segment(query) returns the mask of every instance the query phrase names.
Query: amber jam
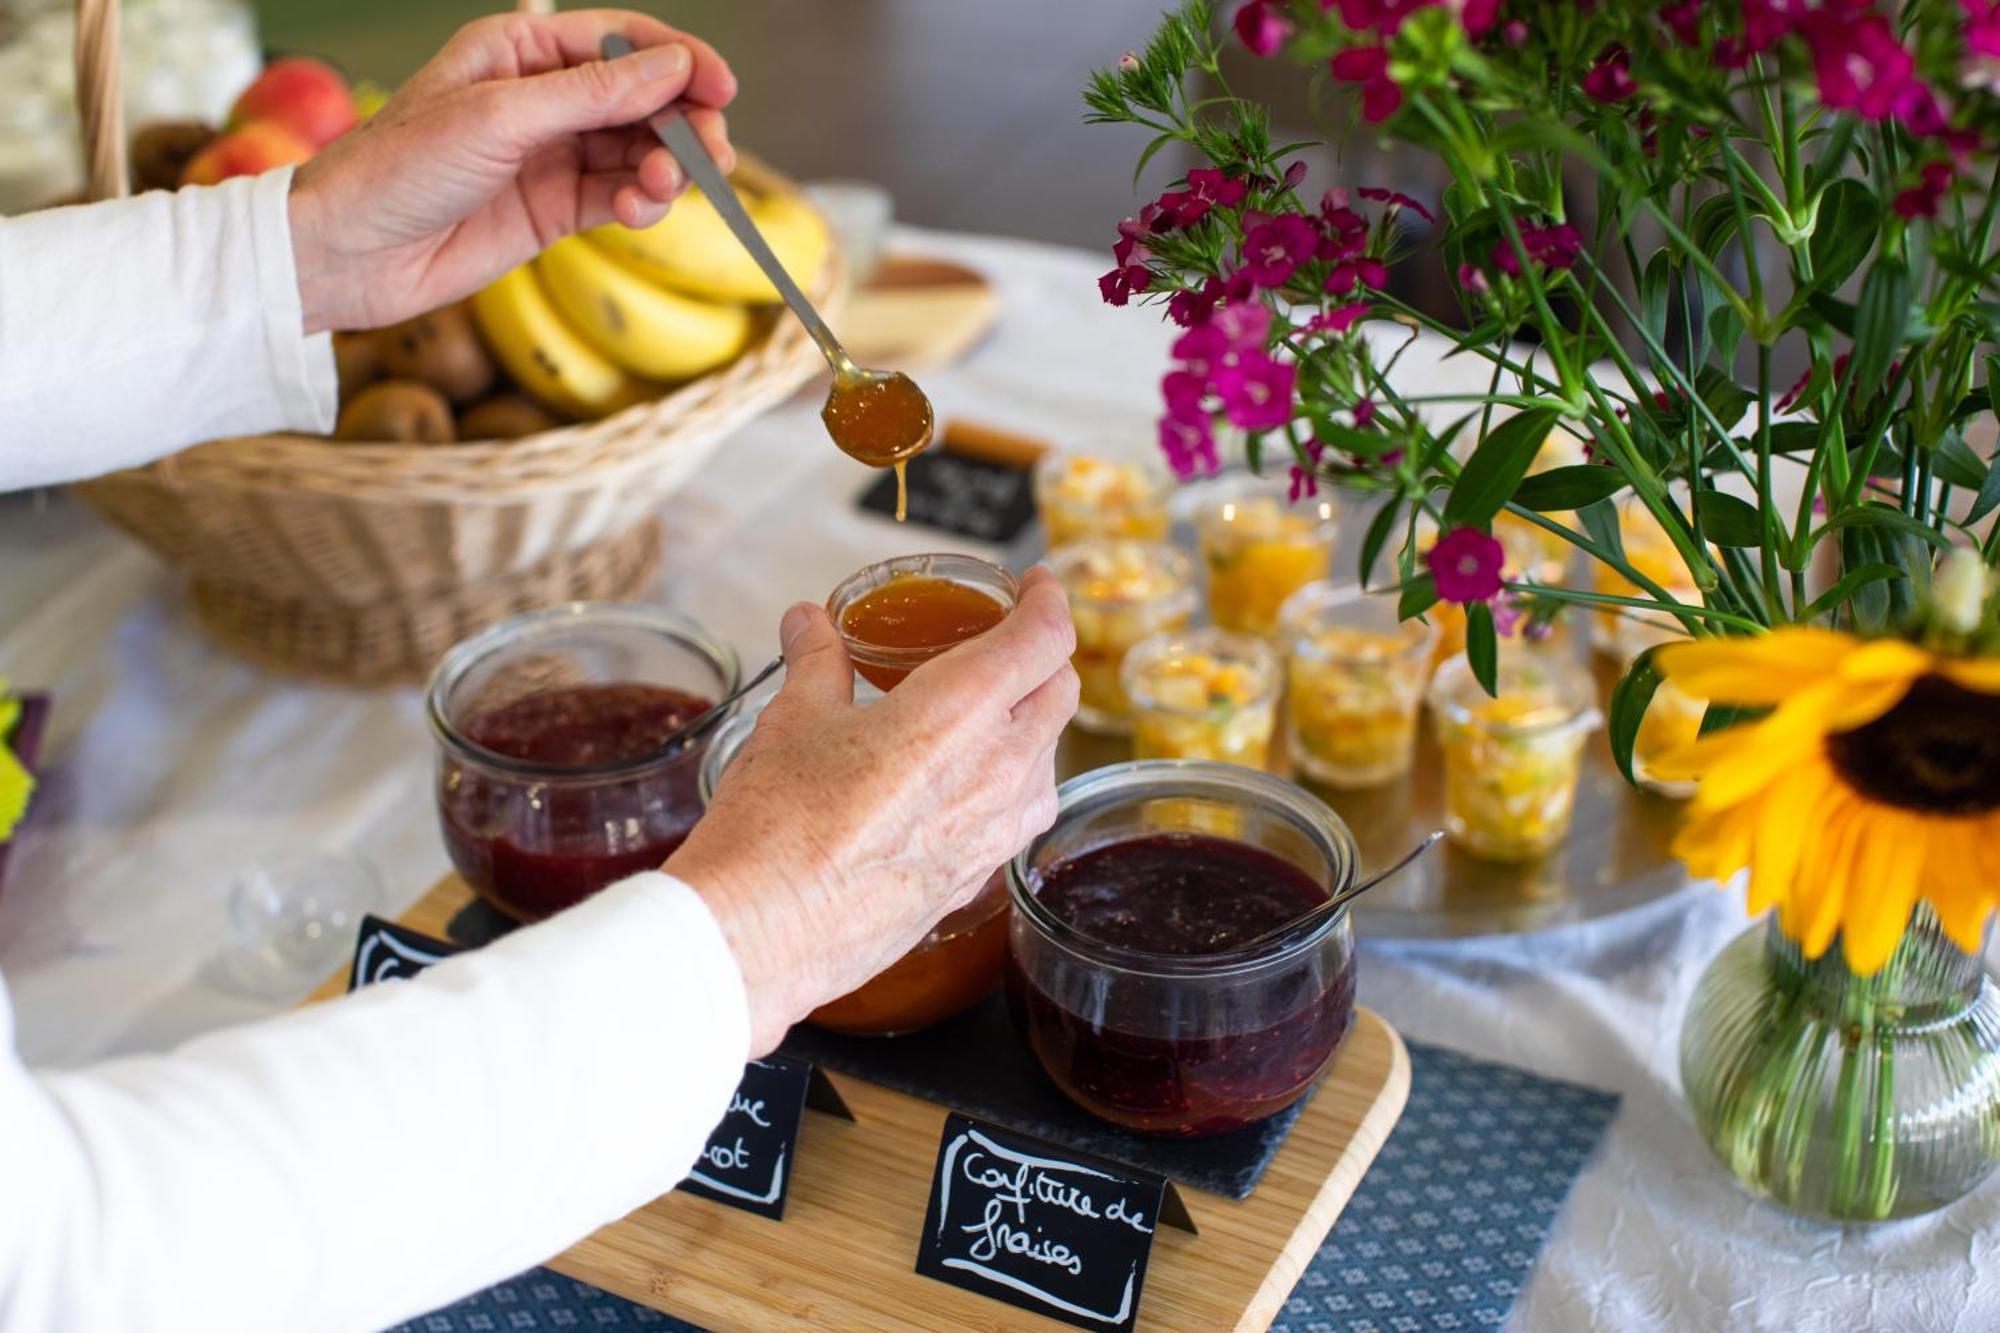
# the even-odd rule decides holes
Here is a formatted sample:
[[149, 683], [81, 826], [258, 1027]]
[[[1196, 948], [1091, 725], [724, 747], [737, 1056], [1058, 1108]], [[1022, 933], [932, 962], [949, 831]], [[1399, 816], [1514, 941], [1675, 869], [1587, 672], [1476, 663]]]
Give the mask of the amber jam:
[[860, 675], [880, 689], [891, 690], [923, 662], [998, 625], [1012, 609], [1017, 585], [1006, 571], [973, 557], [933, 555], [902, 558], [864, 569], [837, 588], [827, 604]]
[[1114, 766], [1065, 783], [1058, 824], [1015, 860], [1009, 876], [1015, 906], [1008, 971], [1009, 1008], [1040, 1064], [1064, 1094], [1094, 1115], [1128, 1128], [1159, 1136], [1193, 1138], [1232, 1132], [1270, 1116], [1302, 1098], [1325, 1070], [1351, 1025], [1354, 997], [1352, 933], [1344, 912], [1316, 928], [1255, 943], [1325, 900], [1352, 872], [1352, 842], [1343, 825], [1310, 795], [1266, 775], [1224, 764], [1155, 762]]
[[929, 445], [934, 429], [933, 406], [914, 382], [902, 374], [877, 374], [859, 378], [837, 378], [822, 409], [822, 420], [835, 444], [846, 454], [873, 467], [894, 467], [898, 483], [897, 522], [903, 521], [907, 512], [906, 461]]
[[487, 899], [519, 919], [540, 920], [637, 871], [658, 868], [685, 838], [703, 809], [697, 785], [703, 746], [650, 762], [673, 731], [711, 706], [711, 700], [671, 688], [633, 683], [568, 686], [535, 693], [471, 715], [458, 728], [467, 741], [495, 755], [548, 771], [529, 776], [469, 763], [447, 763], [440, 777], [440, 809], [445, 846], [460, 875]]

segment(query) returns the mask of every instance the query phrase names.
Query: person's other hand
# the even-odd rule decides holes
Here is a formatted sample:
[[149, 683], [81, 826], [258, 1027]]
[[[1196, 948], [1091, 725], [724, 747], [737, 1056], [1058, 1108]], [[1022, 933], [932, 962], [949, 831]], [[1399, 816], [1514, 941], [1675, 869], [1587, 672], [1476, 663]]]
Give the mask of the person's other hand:
[[[306, 332], [387, 326], [469, 295], [565, 235], [612, 221], [640, 228], [659, 221], [687, 178], [642, 120], [677, 100], [725, 171], [735, 160], [720, 111], [737, 92], [734, 74], [710, 45], [642, 14], [598, 9], [540, 17], [509, 13], [469, 23], [375, 115], [297, 169], [289, 209]], [[639, 49], [615, 62], [599, 58], [600, 41], [611, 31], [623, 33]]]
[[969, 900], [994, 870], [1051, 824], [1055, 814], [1054, 749], [1077, 704], [1078, 680], [1069, 662], [1075, 636], [1063, 590], [1045, 568], [1025, 578], [1017, 607], [1000, 626], [923, 664], [883, 700], [863, 706], [853, 703], [853, 669], [839, 635], [822, 609], [803, 604], [790, 609], [781, 628], [788, 677], [722, 781], [715, 802], [665, 868], [704, 895], [729, 939], [749, 992], [756, 1055], [772, 1049], [789, 1026], [816, 1007], [851, 991], [903, 955], [949, 911]]

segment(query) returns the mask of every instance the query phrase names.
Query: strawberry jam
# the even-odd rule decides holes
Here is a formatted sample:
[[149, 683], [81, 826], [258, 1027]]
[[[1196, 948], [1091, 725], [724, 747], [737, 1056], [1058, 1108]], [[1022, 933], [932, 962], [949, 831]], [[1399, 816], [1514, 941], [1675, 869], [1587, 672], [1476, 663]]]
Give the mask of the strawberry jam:
[[1034, 897], [1048, 913], [1082, 938], [1070, 946], [1017, 934], [1009, 971], [1010, 1004], [1041, 1064], [1067, 1095], [1094, 1114], [1126, 1127], [1161, 1136], [1200, 1137], [1229, 1132], [1270, 1116], [1301, 1098], [1326, 1067], [1351, 1023], [1354, 994], [1351, 948], [1326, 937], [1251, 954], [1227, 954], [1325, 900], [1326, 888], [1288, 860], [1245, 843], [1193, 832], [1139, 836], [1088, 850], [1043, 869]]
[[664, 754], [665, 743], [675, 731], [711, 706], [707, 698], [663, 686], [637, 683], [567, 685], [541, 690], [471, 714], [457, 727], [461, 737], [496, 760], [447, 755], [439, 774], [439, 801], [446, 849], [462, 877], [487, 900], [519, 919], [539, 920], [639, 870], [657, 868], [682, 842], [702, 811], [698, 778], [705, 742]]

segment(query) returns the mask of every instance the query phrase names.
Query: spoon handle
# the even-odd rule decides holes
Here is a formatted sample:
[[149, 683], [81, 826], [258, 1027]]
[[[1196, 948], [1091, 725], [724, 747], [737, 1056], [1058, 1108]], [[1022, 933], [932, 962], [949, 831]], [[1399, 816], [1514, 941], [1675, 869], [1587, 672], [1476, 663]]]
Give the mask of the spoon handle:
[[[647, 123], [718, 212], [730, 230], [767, 275], [792, 313], [799, 319], [837, 375], [854, 373], [855, 366], [833, 333], [771, 249], [684, 114], [670, 106], [650, 117]], [[603, 39], [601, 49], [608, 60], [630, 53], [633, 49], [628, 39], [614, 32]]]

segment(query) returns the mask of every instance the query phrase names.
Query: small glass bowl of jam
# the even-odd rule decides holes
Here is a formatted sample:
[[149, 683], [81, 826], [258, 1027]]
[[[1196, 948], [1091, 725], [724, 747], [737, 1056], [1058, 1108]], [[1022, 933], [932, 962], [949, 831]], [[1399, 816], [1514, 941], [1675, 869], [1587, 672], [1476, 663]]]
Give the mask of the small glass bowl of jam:
[[1266, 637], [1276, 632], [1279, 608], [1297, 589], [1328, 575], [1338, 531], [1337, 507], [1329, 495], [1292, 502], [1285, 484], [1270, 478], [1244, 475], [1203, 484], [1196, 522], [1199, 546], [1206, 571], [1210, 617], [1218, 627]]
[[1204, 759], [1266, 769], [1275, 731], [1281, 679], [1278, 657], [1266, 640], [1215, 628], [1204, 628], [1182, 634], [1168, 633], [1143, 640], [1126, 653], [1120, 676], [1130, 707], [1135, 758]]
[[1287, 712], [1291, 756], [1305, 774], [1334, 788], [1351, 789], [1381, 785], [1405, 774], [1412, 766], [1421, 700], [1430, 675], [1431, 650], [1438, 631], [1421, 620], [1400, 621], [1394, 593], [1368, 593], [1356, 586], [1323, 581], [1308, 585], [1284, 604], [1280, 622], [1287, 663]]
[[976, 557], [943, 552], [898, 557], [865, 567], [836, 586], [825, 607], [844, 640], [858, 674], [881, 690], [891, 690], [921, 664], [999, 624], [1014, 609], [1019, 586], [1008, 570]]
[[1497, 668], [1497, 694], [1487, 695], [1463, 654], [1443, 664], [1431, 684], [1430, 699], [1444, 755], [1446, 832], [1454, 842], [1477, 856], [1504, 862], [1530, 861], [1560, 846], [1570, 828], [1584, 744], [1602, 720], [1595, 705], [1595, 686], [1566, 643], [1541, 645], [1511, 640], [1502, 645]]
[[1074, 544], [1051, 553], [1049, 564], [1067, 592], [1078, 644], [1072, 658], [1081, 685], [1076, 722], [1088, 730], [1109, 734], [1129, 733], [1131, 707], [1119, 674], [1130, 647], [1153, 634], [1186, 628], [1199, 600], [1191, 558], [1166, 543], [1104, 538]]
[[1038, 1061], [1068, 1098], [1103, 1120], [1151, 1135], [1192, 1138], [1228, 1133], [1261, 1120], [1298, 1101], [1325, 1071], [1352, 1023], [1355, 990], [1353, 933], [1346, 910], [1314, 926], [1247, 948], [1349, 883], [1356, 864], [1353, 838], [1335, 813], [1295, 784], [1231, 765], [1142, 760], [1095, 770], [1063, 784], [1057, 823], [1011, 862], [1008, 881], [1013, 903], [1008, 969], [1009, 1009]]
[[698, 776], [706, 744], [667, 747], [665, 738], [738, 686], [741, 666], [733, 649], [691, 620], [645, 605], [576, 603], [512, 617], [460, 643], [442, 660], [429, 685], [426, 710], [439, 746], [436, 795], [446, 849], [459, 874], [481, 897], [517, 920], [540, 920], [631, 874], [658, 867], [681, 844], [702, 810]]
[[1085, 452], [1046, 453], [1035, 465], [1033, 480], [1036, 501], [1050, 550], [1093, 538], [1120, 538], [1165, 541], [1171, 527], [1171, 501], [1175, 483], [1169, 471], [1157, 461], [1106, 457]]
[[[828, 1030], [859, 1036], [892, 1036], [915, 1032], [960, 1014], [994, 990], [1001, 980], [1007, 945], [1008, 897], [1004, 867], [994, 873], [971, 901], [945, 917], [903, 957], [853, 992], [825, 1004], [809, 1015], [809, 1021]], [[745, 707], [717, 729], [700, 771], [700, 791], [704, 803], [712, 799], [728, 768], [754, 730], [769, 695]], [[857, 697], [862, 703], [881, 696], [865, 690]]]

